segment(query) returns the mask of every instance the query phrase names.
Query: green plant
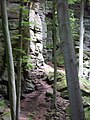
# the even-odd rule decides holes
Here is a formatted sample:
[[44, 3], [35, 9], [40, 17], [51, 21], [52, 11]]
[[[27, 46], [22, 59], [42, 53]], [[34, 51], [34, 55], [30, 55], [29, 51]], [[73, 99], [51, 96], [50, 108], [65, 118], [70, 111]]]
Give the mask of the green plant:
[[75, 40], [79, 39], [79, 29], [76, 28], [79, 28], [79, 24], [77, 23], [79, 23], [79, 19], [75, 18], [74, 15], [75, 11], [70, 9], [70, 21], [71, 29], [73, 40]]
[[53, 49], [53, 44], [51, 43], [49, 44], [47, 44], [46, 47], [48, 49]]
[[28, 116], [28, 120], [33, 120], [33, 114], [29, 114]]
[[22, 64], [26, 65], [25, 66], [25, 69], [31, 70], [33, 67], [33, 66], [30, 59], [32, 57], [28, 56], [23, 56], [22, 60]]

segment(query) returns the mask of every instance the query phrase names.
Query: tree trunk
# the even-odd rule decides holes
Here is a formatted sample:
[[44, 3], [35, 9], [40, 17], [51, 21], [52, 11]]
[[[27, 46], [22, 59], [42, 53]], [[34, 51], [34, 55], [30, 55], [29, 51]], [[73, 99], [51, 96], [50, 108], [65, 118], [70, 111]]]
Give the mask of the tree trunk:
[[[18, 69], [17, 74], [17, 98], [16, 111], [16, 120], [20, 120], [20, 104], [21, 90], [21, 76], [22, 66], [21, 68], [22, 62], [21, 60], [22, 56], [22, 52], [19, 52], [18, 56], [19, 54], [18, 59], [18, 66], [16, 67], [18, 67], [17, 71]], [[21, 24], [22, 20], [22, 10], [23, 4], [23, 0], [21, 0], [20, 3], [20, 9], [19, 13], [20, 11], [19, 16], [19, 46], [18, 44], [20, 51], [22, 48], [22, 24], [21, 26], [22, 22]]]
[[55, 8], [56, 2], [57, 1], [53, 0], [53, 43], [54, 57], [54, 79], [53, 92], [53, 100], [54, 108], [58, 109], [57, 108], [57, 91], [56, 87], [57, 79], [57, 60], [56, 57], [57, 59], [56, 50], [56, 43], [57, 39], [56, 30], [56, 25], [55, 27], [56, 22], [55, 13]]
[[84, 112], [82, 102], [81, 94], [79, 84], [78, 75], [77, 66], [74, 47], [72, 40], [70, 25], [69, 18], [68, 8], [68, 4], [67, 0], [57, 0], [58, 6], [58, 16], [59, 26], [60, 34], [61, 42], [63, 53], [65, 65], [66, 76], [68, 89], [69, 97], [71, 108], [71, 114], [72, 120], [85, 120]]
[[83, 77], [83, 45], [84, 31], [84, 27], [83, 23], [84, 11], [84, 0], [81, 0], [81, 9], [80, 13], [81, 11], [80, 18], [80, 39], [79, 52], [79, 76], [80, 78]]
[[11, 45], [10, 36], [8, 25], [8, 20], [6, 6], [6, 0], [1, 0], [1, 10], [2, 24], [4, 36], [4, 38], [6, 45], [6, 49], [7, 61], [8, 75], [9, 89], [10, 103], [11, 112], [11, 116], [12, 120], [16, 120], [16, 96], [15, 81], [14, 66], [13, 62], [12, 49]]

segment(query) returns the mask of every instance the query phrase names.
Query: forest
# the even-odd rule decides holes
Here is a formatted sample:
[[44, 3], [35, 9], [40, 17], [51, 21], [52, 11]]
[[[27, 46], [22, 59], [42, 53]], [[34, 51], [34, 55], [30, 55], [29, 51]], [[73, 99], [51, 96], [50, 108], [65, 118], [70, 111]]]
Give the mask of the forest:
[[90, 0], [0, 0], [0, 120], [90, 120]]

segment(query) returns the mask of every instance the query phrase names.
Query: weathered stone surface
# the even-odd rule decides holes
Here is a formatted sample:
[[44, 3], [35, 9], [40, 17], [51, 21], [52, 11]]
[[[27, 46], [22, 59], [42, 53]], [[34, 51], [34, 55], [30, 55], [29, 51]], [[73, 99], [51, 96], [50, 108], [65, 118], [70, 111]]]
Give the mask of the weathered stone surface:
[[7, 120], [11, 120], [11, 118], [10, 109], [8, 108], [6, 109], [4, 110], [6, 111], [2, 114], [2, 118], [1, 116], [0, 119]]
[[12, 19], [14, 20], [10, 19], [9, 20], [9, 29], [12, 30], [17, 30], [18, 29], [18, 25], [19, 23], [17, 19]]
[[43, 44], [41, 43], [36, 43], [36, 50], [40, 52], [44, 51], [43, 50]]
[[29, 18], [30, 26], [29, 24], [31, 30], [32, 28], [34, 31], [35, 21], [34, 23], [35, 11], [34, 10], [30, 10], [29, 14]]
[[25, 79], [24, 83], [23, 92], [28, 93], [32, 92], [33, 90], [34, 92], [35, 86], [34, 84], [33, 84], [31, 79], [33, 78], [30, 78], [29, 73], [28, 74], [28, 79]]
[[34, 55], [35, 54], [35, 50], [36, 46], [35, 48], [35, 43], [31, 41], [30, 44], [31, 53], [32, 51]]
[[4, 100], [0, 100], [0, 115], [4, 113], [5, 109], [5, 105], [6, 106], [4, 102]]
[[[47, 76], [47, 79], [49, 84], [53, 84], [54, 78], [54, 68], [51, 67], [51, 66], [44, 64], [44, 70]], [[60, 81], [61, 82], [63, 80], [66, 80], [65, 73], [65, 71], [61, 70], [57, 70], [57, 81], [59, 82]], [[64, 82], [65, 82], [66, 81], [64, 81]]]
[[27, 78], [24, 82], [24, 87], [23, 91], [26, 93], [29, 93], [35, 90], [36, 88], [36, 90], [40, 88], [41, 86], [42, 88], [42, 85], [40, 81], [45, 80], [46, 80], [46, 76], [43, 70], [42, 71], [40, 67], [40, 69], [39, 68], [29, 71], [28, 70], [26, 74]]
[[89, 120], [90, 118], [90, 108], [88, 107], [87, 107], [83, 110], [85, 110], [85, 114], [86, 120]]
[[42, 37], [43, 37], [41, 32], [37, 32], [36, 34], [35, 32], [35, 36], [37, 40], [37, 42], [41, 42], [42, 41]]
[[4, 72], [2, 76], [2, 79], [8, 81], [8, 75], [7, 70], [4, 70]]
[[35, 41], [37, 41], [35, 35], [34, 31], [30, 29], [30, 37], [31, 41], [37, 42]]
[[35, 17], [35, 30], [39, 32], [43, 31], [42, 30], [42, 25], [41, 20], [39, 15], [38, 13]]
[[37, 65], [39, 68], [44, 65], [44, 59], [42, 54], [40, 52], [37, 58]]
[[12, 4], [8, 4], [8, 10], [7, 8], [8, 14], [9, 19], [10, 18], [14, 18], [12, 19], [17, 18], [19, 18], [19, 4], [13, 3]]
[[51, 88], [46, 91], [46, 96], [49, 97], [53, 97], [53, 88], [52, 90]]
[[[40, 10], [39, 6], [39, 2], [37, 1], [35, 2], [34, 2], [33, 6], [30, 11], [29, 16], [29, 22], [31, 23], [30, 26], [30, 35], [31, 39], [30, 37], [31, 41], [30, 44], [31, 56], [35, 56], [31, 59], [32, 61], [32, 65], [33, 63], [33, 61], [35, 66], [36, 64], [36, 68], [43, 66], [44, 62], [43, 53], [43, 42], [41, 41], [43, 41], [42, 26], [42, 22], [41, 18], [42, 18], [39, 13], [39, 8]], [[43, 11], [42, 9], [41, 12]]]

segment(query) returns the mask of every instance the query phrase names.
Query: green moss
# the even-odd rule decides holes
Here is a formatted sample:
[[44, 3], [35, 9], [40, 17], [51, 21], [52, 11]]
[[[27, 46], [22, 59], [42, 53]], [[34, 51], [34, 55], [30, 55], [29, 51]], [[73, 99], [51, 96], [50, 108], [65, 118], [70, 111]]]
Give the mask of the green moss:
[[80, 82], [80, 87], [83, 92], [84, 90], [84, 94], [86, 91], [86, 93], [90, 93], [90, 81], [89, 81], [85, 79], [81, 79], [79, 80]]
[[90, 108], [86, 107], [88, 108], [83, 109], [85, 110], [85, 114], [86, 120], [90, 120]]
[[61, 91], [66, 89], [67, 88], [66, 81], [67, 80], [63, 80], [58, 82], [57, 82], [56, 86], [58, 91]]
[[1, 99], [0, 103], [0, 107], [6, 107], [6, 105], [3, 99], [2, 101]]
[[64, 66], [64, 60], [62, 55], [57, 55], [57, 66]]
[[84, 106], [89, 106], [90, 104], [90, 96], [84, 96], [82, 97]]

